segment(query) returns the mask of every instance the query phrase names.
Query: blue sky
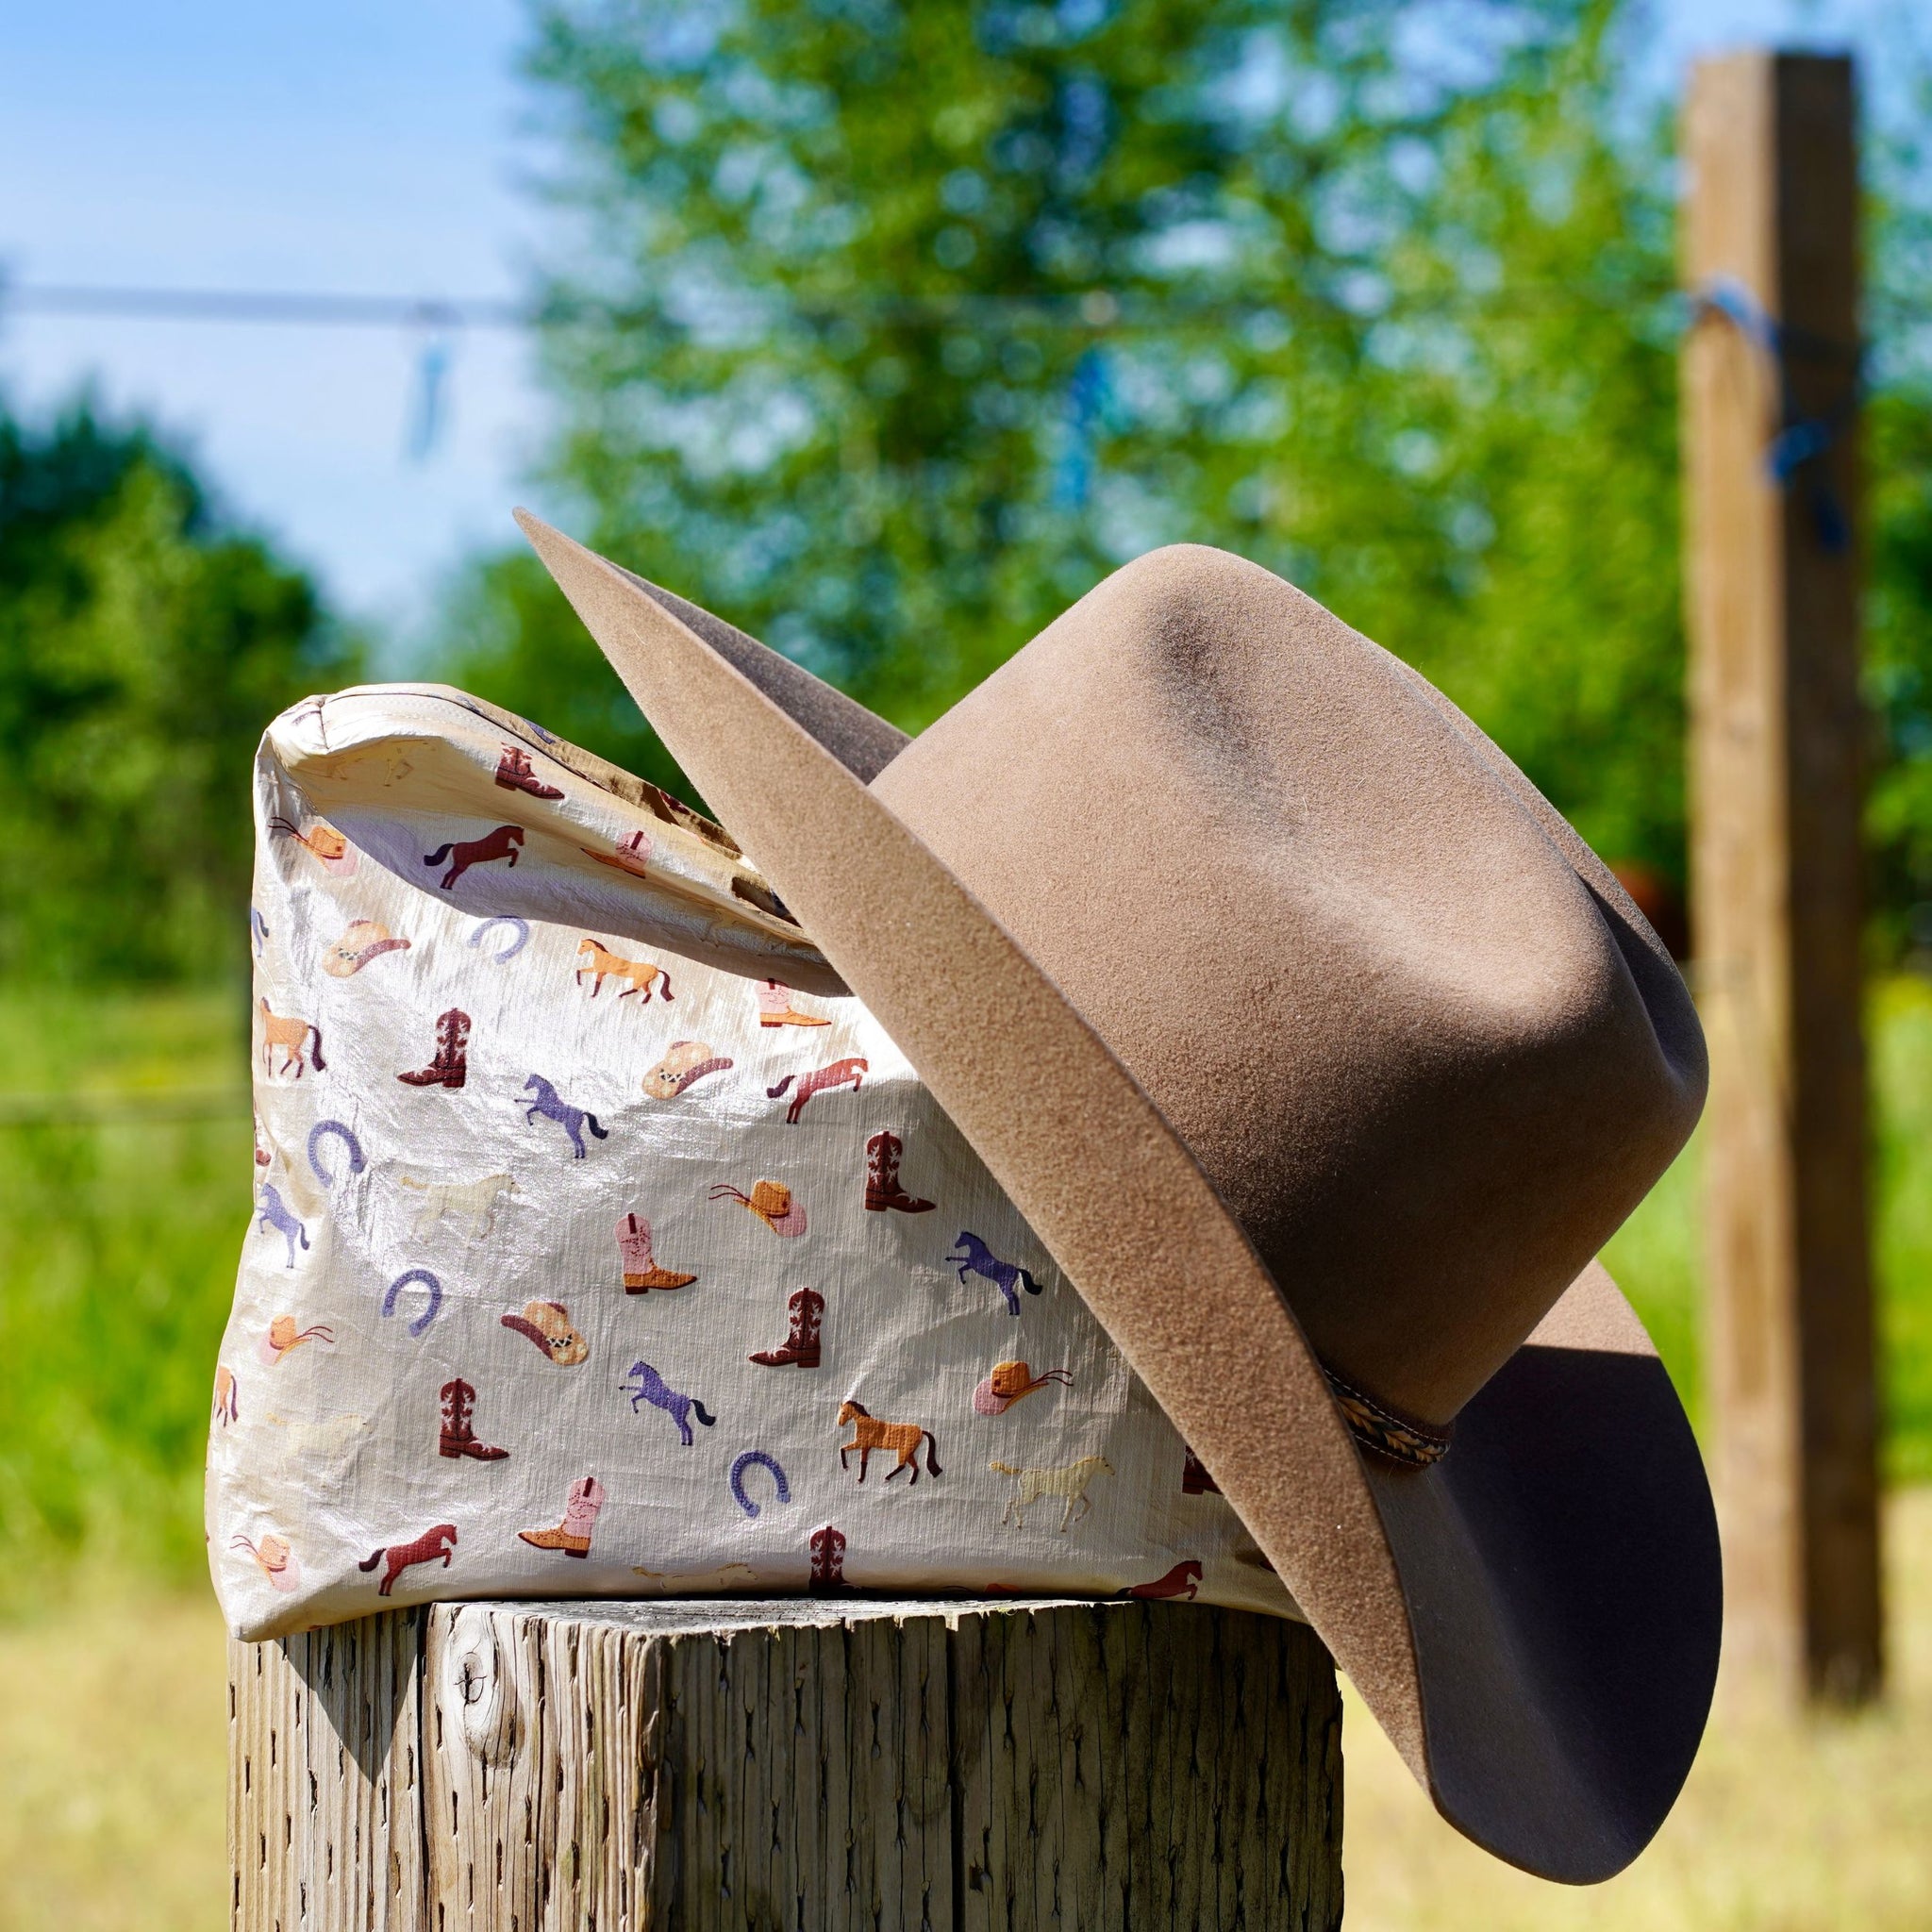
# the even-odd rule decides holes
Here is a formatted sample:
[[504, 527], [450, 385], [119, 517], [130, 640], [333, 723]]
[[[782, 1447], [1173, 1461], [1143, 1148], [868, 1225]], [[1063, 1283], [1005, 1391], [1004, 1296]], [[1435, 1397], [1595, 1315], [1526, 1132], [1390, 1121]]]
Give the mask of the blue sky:
[[[327, 6], [230, 0], [66, 0], [8, 8], [0, 39], [0, 269], [18, 281], [515, 297], [543, 218], [525, 187], [541, 158], [527, 130], [528, 102], [514, 71], [525, 16], [521, 0], [337, 0]], [[0, 384], [18, 406], [50, 403], [90, 380], [110, 404], [143, 408], [191, 439], [230, 505], [280, 538], [350, 610], [407, 630], [466, 549], [511, 538], [510, 504], [543, 497], [525, 481], [546, 421], [524, 343], [512, 334], [469, 331], [455, 342], [444, 435], [426, 460], [411, 460], [405, 440], [423, 340], [406, 328], [339, 329], [41, 316], [0, 309]], [[1698, 50], [1753, 41], [1864, 42], [1893, 8], [1843, 0], [1654, 0], [1657, 27], [1647, 55], [1660, 87]]]

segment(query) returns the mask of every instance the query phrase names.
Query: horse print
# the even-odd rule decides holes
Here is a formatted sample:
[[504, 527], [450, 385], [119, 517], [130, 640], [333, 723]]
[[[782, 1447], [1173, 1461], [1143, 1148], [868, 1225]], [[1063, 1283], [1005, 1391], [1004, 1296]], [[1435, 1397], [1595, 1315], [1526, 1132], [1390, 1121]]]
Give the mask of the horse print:
[[284, 1236], [288, 1251], [286, 1266], [291, 1270], [295, 1265], [297, 1243], [305, 1251], [311, 1246], [304, 1224], [284, 1203], [277, 1189], [265, 1181], [258, 1186], [257, 1200], [258, 1232], [278, 1232]]
[[453, 1549], [458, 1540], [456, 1525], [446, 1523], [435, 1526], [409, 1543], [378, 1548], [357, 1566], [362, 1573], [372, 1572], [386, 1559], [386, 1568], [376, 1592], [383, 1597], [389, 1597], [396, 1581], [408, 1568], [440, 1559], [445, 1569], [451, 1565]]
[[1116, 1592], [1117, 1597], [1125, 1599], [1162, 1600], [1184, 1598], [1189, 1601], [1195, 1601], [1202, 1574], [1202, 1565], [1197, 1559], [1184, 1559], [1174, 1565], [1158, 1579]]
[[262, 1058], [265, 1070], [270, 1069], [272, 1050], [279, 1046], [285, 1055], [281, 1068], [274, 1071], [284, 1076], [291, 1071], [298, 1080], [308, 1064], [318, 1072], [326, 1071], [320, 1030], [316, 1024], [296, 1016], [276, 1016], [272, 1010], [266, 996], [258, 1001], [263, 1017]]
[[213, 1407], [213, 1421], [224, 1428], [239, 1419], [238, 1382], [231, 1370], [225, 1364], [218, 1364], [214, 1384]]
[[475, 865], [504, 858], [512, 869], [525, 838], [525, 827], [515, 824], [501, 824], [478, 840], [447, 841], [435, 851], [423, 857], [423, 865], [433, 867], [449, 860], [449, 868], [440, 882], [442, 891], [451, 891], [465, 873]]
[[564, 1102], [552, 1082], [534, 1073], [525, 1082], [524, 1091], [536, 1091], [537, 1099], [526, 1107], [526, 1124], [533, 1123], [541, 1116], [554, 1121], [563, 1128], [571, 1140], [575, 1158], [581, 1159], [588, 1156], [582, 1134], [585, 1126], [598, 1140], [608, 1139], [608, 1131], [602, 1127], [593, 1114]]
[[927, 1444], [926, 1473], [937, 1479], [943, 1474], [936, 1460], [936, 1441], [931, 1431], [914, 1424], [892, 1423], [874, 1418], [863, 1406], [850, 1398], [841, 1404], [838, 1418], [840, 1426], [851, 1422], [856, 1432], [851, 1441], [840, 1444], [841, 1469], [848, 1467], [847, 1457], [854, 1448], [860, 1453], [859, 1483], [864, 1483], [870, 1453], [874, 1449], [891, 1451], [898, 1458], [886, 1479], [889, 1483], [902, 1469], [911, 1469], [911, 1484], [915, 1486], [919, 1475], [918, 1454], [922, 1440]]
[[857, 1092], [869, 1067], [866, 1058], [854, 1057], [838, 1060], [800, 1076], [787, 1074], [776, 1085], [767, 1089], [767, 1098], [781, 1098], [796, 1077], [799, 1083], [784, 1118], [787, 1124], [796, 1124], [808, 1101], [819, 1092], [848, 1085]]
[[1024, 1286], [1026, 1292], [1037, 1296], [1042, 1292], [1041, 1286], [1024, 1267], [998, 1258], [978, 1236], [963, 1229], [957, 1239], [965, 1253], [950, 1253], [945, 1259], [958, 1264], [958, 1279], [963, 1285], [969, 1274], [978, 1274], [999, 1289], [1012, 1316], [1017, 1317], [1021, 1311], [1017, 1290]]
[[596, 998], [607, 976], [630, 981], [619, 999], [641, 992], [641, 1004], [649, 1004], [654, 984], [661, 979], [663, 998], [669, 1003], [674, 997], [668, 970], [653, 961], [629, 959], [609, 949], [595, 938], [584, 937], [576, 949], [580, 961], [575, 970], [575, 981], [580, 988], [587, 973], [593, 974], [590, 996]]
[[1010, 1520], [1024, 1529], [1025, 1509], [1043, 1497], [1058, 1497], [1066, 1501], [1059, 1531], [1064, 1532], [1074, 1518], [1074, 1506], [1078, 1504], [1081, 1518], [1091, 1508], [1087, 1490], [1100, 1474], [1112, 1474], [1112, 1468], [1104, 1457], [1091, 1456], [1058, 1468], [1015, 1468], [996, 1460], [989, 1465], [991, 1471], [1016, 1478], [1018, 1487], [1001, 1518], [1003, 1524]]
[[468, 1220], [471, 1240], [487, 1239], [492, 1232], [503, 1197], [519, 1193], [515, 1178], [509, 1174], [495, 1174], [467, 1183], [425, 1181], [407, 1173], [398, 1176], [400, 1186], [422, 1193], [424, 1198], [413, 1222], [413, 1232], [419, 1237], [447, 1217]]
[[632, 1364], [625, 1381], [618, 1386], [629, 1394], [633, 1412], [637, 1411], [641, 1403], [647, 1402], [664, 1411], [677, 1426], [684, 1445], [692, 1446], [694, 1440], [691, 1424], [692, 1415], [703, 1426], [713, 1426], [716, 1420], [694, 1396], [671, 1389], [654, 1367], [640, 1358]]

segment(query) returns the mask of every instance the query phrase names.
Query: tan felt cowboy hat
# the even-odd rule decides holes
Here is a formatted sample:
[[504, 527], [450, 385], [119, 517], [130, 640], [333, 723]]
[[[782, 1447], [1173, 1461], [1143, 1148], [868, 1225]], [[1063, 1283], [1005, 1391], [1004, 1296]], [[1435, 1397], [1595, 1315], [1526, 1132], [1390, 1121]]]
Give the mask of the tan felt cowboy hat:
[[1706, 1058], [1691, 1003], [1666, 953], [1606, 868], [1484, 735], [1415, 674], [1272, 574], [1206, 547], [1158, 550], [1110, 576], [914, 741], [712, 616], [524, 517], [522, 525], [665, 743], [846, 983], [878, 1016], [1186, 1437], [1444, 1815], [1476, 1841], [1534, 1873], [1580, 1883], [1610, 1876], [1641, 1850], [1674, 1803], [1701, 1737], [1716, 1669], [1722, 1586], [1705, 1472], [1680, 1405], [1638, 1320], [1593, 1257], [1684, 1143], [1703, 1101]]

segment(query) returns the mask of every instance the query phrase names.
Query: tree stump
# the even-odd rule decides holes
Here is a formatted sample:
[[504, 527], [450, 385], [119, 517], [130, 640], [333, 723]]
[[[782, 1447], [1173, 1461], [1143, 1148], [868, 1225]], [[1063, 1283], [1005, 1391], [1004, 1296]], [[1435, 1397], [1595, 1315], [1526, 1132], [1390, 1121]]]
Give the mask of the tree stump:
[[541, 1932], [565, 1927], [614, 1932], [1022, 1931], [1025, 1928], [1329, 1928], [1341, 1924], [1341, 1709], [1331, 1659], [1308, 1628], [1245, 1613], [1162, 1603], [987, 1605], [812, 1600], [435, 1605], [263, 1644], [230, 1644], [232, 1924], [245, 1932]]

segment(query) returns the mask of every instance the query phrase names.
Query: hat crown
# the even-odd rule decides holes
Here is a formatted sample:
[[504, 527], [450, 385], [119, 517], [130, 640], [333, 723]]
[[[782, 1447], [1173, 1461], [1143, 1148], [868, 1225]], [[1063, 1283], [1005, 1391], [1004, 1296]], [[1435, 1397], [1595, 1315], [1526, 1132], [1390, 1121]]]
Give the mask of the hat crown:
[[1609, 873], [1493, 745], [1424, 680], [1280, 578], [1224, 552], [1176, 545], [1119, 570], [900, 753], [872, 787], [1042, 967], [1158, 1105], [1238, 1217], [1329, 1368], [1407, 1416], [1446, 1423], [1513, 1351], [1674, 1158], [1696, 1119], [1706, 1080], [1702, 1037], [1682, 979]]

